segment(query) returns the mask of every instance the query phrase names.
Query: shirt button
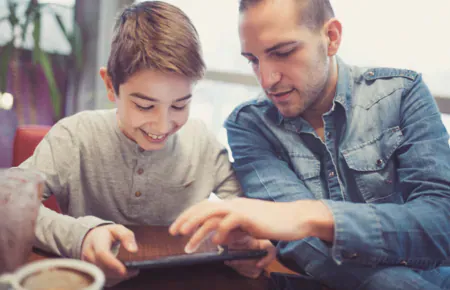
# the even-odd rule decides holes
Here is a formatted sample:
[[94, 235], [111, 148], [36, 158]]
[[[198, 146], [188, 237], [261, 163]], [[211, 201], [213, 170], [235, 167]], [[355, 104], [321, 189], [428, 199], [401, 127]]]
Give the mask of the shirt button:
[[354, 253], [349, 256], [350, 259], [355, 259], [359, 256], [358, 253]]
[[144, 172], [145, 171], [141, 168], [139, 168], [137, 172], [138, 175], [142, 175]]
[[332, 171], [329, 173], [329, 177], [334, 177], [335, 175], [334, 171]]
[[368, 73], [369, 76], [374, 76], [374, 72], [370, 71]]
[[403, 261], [400, 262], [401, 265], [406, 266], [409, 264], [407, 262], [403, 260]]
[[135, 194], [136, 197], [139, 197], [143, 194], [139, 191], [137, 191]]
[[376, 162], [377, 166], [381, 166], [383, 164], [383, 160], [382, 159], [378, 159]]

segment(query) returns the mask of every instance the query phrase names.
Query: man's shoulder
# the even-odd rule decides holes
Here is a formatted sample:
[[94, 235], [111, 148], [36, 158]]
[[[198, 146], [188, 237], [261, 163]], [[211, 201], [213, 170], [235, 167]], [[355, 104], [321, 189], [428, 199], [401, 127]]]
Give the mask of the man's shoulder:
[[352, 102], [367, 109], [382, 99], [388, 97], [392, 97], [394, 98], [402, 94], [394, 94], [394, 92], [401, 92], [410, 89], [414, 83], [421, 81], [420, 73], [412, 70], [395, 68], [381, 67], [352, 67], [353, 85], [353, 90], [354, 97]]
[[241, 114], [246, 113], [255, 116], [259, 116], [263, 114], [269, 109], [273, 106], [272, 102], [265, 97], [264, 96], [260, 96], [253, 99], [244, 102], [239, 105], [233, 110], [229, 116], [228, 115], [227, 121], [233, 121], [233, 122], [237, 121], [237, 120]]
[[401, 78], [408, 79], [412, 81], [416, 80], [416, 79], [420, 74], [415, 71], [407, 69], [396, 68], [384, 67], [361, 67], [353, 66], [352, 68], [354, 77], [360, 80], [364, 80], [367, 82], [372, 82], [376, 80], [384, 79]]

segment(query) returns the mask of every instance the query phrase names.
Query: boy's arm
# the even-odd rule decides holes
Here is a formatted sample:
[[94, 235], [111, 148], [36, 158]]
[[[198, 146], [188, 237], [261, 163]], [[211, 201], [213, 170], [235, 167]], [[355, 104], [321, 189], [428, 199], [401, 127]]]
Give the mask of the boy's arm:
[[243, 195], [242, 190], [232, 167], [227, 149], [221, 144], [213, 133], [208, 130], [205, 125], [205, 133], [208, 134], [206, 142], [207, 142], [205, 153], [206, 154], [205, 158], [208, 162], [212, 162], [212, 175], [214, 179], [214, 188], [213, 192], [221, 199], [227, 199]]
[[[76, 139], [62, 123], [56, 123], [44, 138], [37, 147], [33, 155], [18, 167], [29, 168], [37, 170], [45, 174], [46, 179], [44, 190], [44, 199], [54, 194], [61, 202], [69, 193], [67, 183], [71, 175], [71, 169], [75, 166], [79, 166], [78, 151], [78, 145]], [[84, 237], [89, 230], [102, 224], [111, 223], [91, 216], [75, 218], [57, 213], [41, 205], [36, 223], [35, 232], [36, 237], [35, 246], [62, 256], [76, 258], [80, 258], [81, 254], [81, 247]]]

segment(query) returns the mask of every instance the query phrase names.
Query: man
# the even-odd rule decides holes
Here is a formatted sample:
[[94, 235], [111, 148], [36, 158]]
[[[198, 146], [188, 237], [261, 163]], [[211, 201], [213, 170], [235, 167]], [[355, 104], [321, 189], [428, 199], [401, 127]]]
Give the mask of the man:
[[[187, 233], [210, 217], [220, 217], [203, 224], [193, 242], [207, 230], [225, 228], [224, 232], [239, 226], [259, 237], [296, 241], [278, 243], [280, 258], [289, 266], [337, 289], [439, 289], [450, 286], [448, 268], [438, 266], [450, 255], [450, 152], [447, 133], [434, 100], [419, 74], [414, 71], [384, 68], [362, 68], [349, 66], [336, 56], [341, 42], [342, 25], [335, 17], [329, 0], [241, 0], [239, 31], [243, 56], [249, 60], [266, 96], [260, 99], [242, 104], [230, 115], [225, 124], [234, 159], [234, 167], [247, 197], [279, 202], [298, 201], [294, 204], [270, 205], [245, 202], [246, 206], [230, 203], [194, 207], [195, 212], [187, 213], [172, 227], [172, 233]], [[276, 225], [284, 230], [282, 235], [272, 235]], [[279, 222], [275, 225], [260, 221], [270, 217]], [[224, 241], [224, 234], [219, 232], [216, 242]], [[296, 231], [294, 236], [285, 235], [290, 229]]]

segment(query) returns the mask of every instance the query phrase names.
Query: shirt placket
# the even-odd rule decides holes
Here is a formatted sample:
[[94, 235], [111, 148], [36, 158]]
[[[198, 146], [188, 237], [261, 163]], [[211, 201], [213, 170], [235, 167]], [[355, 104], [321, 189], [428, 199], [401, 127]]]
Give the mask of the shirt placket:
[[135, 217], [141, 212], [142, 208], [143, 200], [145, 196], [144, 186], [145, 182], [144, 183], [145, 169], [142, 163], [143, 154], [144, 150], [138, 147], [137, 153], [138, 159], [134, 163], [132, 169], [132, 177], [133, 181], [131, 189], [130, 189], [128, 202], [129, 208], [129, 212], [126, 214], [131, 217]]
[[331, 114], [327, 114], [323, 116], [324, 122], [324, 138], [325, 152], [324, 156], [325, 162], [325, 172], [329, 193], [329, 198], [336, 201], [345, 200], [345, 197], [342, 183], [340, 179], [336, 164], [337, 159], [334, 152], [336, 152], [336, 131], [333, 123]]

